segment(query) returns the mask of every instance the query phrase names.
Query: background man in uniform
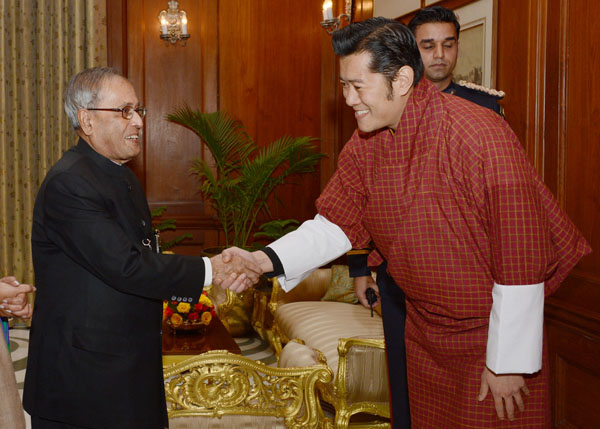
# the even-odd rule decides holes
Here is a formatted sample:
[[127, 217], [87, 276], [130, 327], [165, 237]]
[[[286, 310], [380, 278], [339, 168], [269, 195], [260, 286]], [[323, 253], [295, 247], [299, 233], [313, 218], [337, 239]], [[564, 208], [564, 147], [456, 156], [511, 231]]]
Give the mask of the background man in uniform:
[[[263, 271], [279, 276], [284, 289], [288, 291], [314, 269], [342, 255], [352, 247], [363, 248], [372, 241], [387, 263], [387, 271], [406, 294], [406, 349], [411, 418], [414, 427], [513, 427], [505, 418], [523, 427], [549, 427], [550, 420], [548, 361], [543, 344], [543, 318], [544, 296], [553, 293], [579, 259], [592, 250], [536, 173], [512, 130], [499, 115], [465, 100], [439, 92], [427, 79], [420, 79], [424, 69], [414, 37], [408, 28], [393, 20], [374, 18], [348, 26], [333, 33], [333, 49], [340, 59], [340, 78], [346, 103], [354, 109], [358, 128], [339, 154], [338, 168], [317, 201], [318, 215], [261, 251], [250, 254], [240, 249], [225, 250], [226, 255], [236, 254], [255, 260]], [[394, 427], [404, 428], [404, 421], [394, 421]]]
[[[49, 172], [41, 186], [35, 202], [32, 236], [33, 258], [37, 290], [30, 339], [24, 394], [24, 407], [32, 417], [32, 428], [163, 428], [168, 426], [163, 381], [161, 347], [162, 300], [197, 302], [204, 286], [223, 280], [223, 285], [251, 284], [257, 280], [256, 267], [237, 259], [228, 265], [219, 257], [208, 258], [160, 254], [156, 249], [149, 208], [141, 185], [133, 173], [125, 164], [139, 154], [145, 108], [141, 106], [131, 83], [111, 68], [95, 68], [83, 71], [72, 78], [66, 91], [65, 111], [79, 138], [77, 146], [67, 151]], [[247, 268], [247, 274], [235, 275]]]
[[440, 6], [432, 6], [432, 7], [420, 10], [408, 24], [416, 39], [424, 66], [425, 77], [435, 85], [438, 90], [461, 97], [501, 114], [501, 107], [497, 101], [504, 96], [501, 92], [470, 83], [454, 83], [453, 78], [453, 71], [457, 64], [459, 43], [460, 25], [453, 11]]

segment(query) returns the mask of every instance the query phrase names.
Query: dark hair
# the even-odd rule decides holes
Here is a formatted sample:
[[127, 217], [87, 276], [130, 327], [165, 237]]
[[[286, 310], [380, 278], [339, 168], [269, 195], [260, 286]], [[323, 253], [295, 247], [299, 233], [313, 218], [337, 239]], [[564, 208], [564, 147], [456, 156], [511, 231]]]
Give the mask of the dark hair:
[[408, 24], [408, 26], [413, 33], [414, 34], [416, 30], [420, 25], [428, 23], [450, 23], [454, 25], [456, 30], [456, 39], [458, 40], [460, 32], [460, 25], [455, 14], [452, 10], [439, 6], [433, 6], [418, 11]]
[[343, 57], [368, 51], [371, 57], [369, 68], [371, 72], [383, 74], [388, 80], [390, 89], [399, 69], [404, 66], [412, 67], [414, 74], [413, 86], [416, 86], [423, 74], [424, 68], [418, 47], [411, 31], [403, 24], [394, 20], [380, 17], [376, 17], [360, 22], [353, 23], [333, 33], [332, 42], [334, 51], [336, 55]]

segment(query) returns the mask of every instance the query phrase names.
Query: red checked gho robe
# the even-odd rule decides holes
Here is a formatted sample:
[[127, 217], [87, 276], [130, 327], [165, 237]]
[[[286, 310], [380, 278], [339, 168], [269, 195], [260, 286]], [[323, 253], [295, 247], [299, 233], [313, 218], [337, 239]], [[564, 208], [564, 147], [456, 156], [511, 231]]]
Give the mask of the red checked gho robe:
[[372, 239], [378, 250], [388, 262], [388, 271], [407, 296], [406, 342], [409, 395], [413, 428], [484, 428], [501, 427], [542, 428], [550, 425], [547, 353], [541, 371], [525, 378], [531, 393], [525, 400], [525, 412], [516, 412], [516, 422], [500, 421], [496, 415], [491, 392], [483, 402], [477, 401], [486, 355], [486, 347], [494, 281], [502, 285], [529, 285], [545, 282], [545, 295], [552, 293], [579, 259], [591, 249], [537, 175], [512, 130], [499, 115], [460, 98], [438, 92], [433, 85], [423, 79], [413, 90], [396, 131], [382, 130], [368, 134], [355, 133], [341, 152], [337, 170], [317, 202], [319, 213], [341, 228], [356, 248], [366, 247]]

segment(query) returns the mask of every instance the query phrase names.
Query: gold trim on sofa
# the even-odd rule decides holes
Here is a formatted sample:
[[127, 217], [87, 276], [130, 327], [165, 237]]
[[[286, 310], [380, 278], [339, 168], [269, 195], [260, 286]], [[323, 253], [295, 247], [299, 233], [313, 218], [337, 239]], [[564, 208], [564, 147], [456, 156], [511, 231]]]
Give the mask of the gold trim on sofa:
[[[335, 420], [335, 428], [343, 428], [348, 427], [351, 416], [363, 412], [379, 416], [390, 419], [390, 410], [389, 403], [357, 402], [349, 404], [347, 398], [346, 379], [347, 361], [347, 357], [352, 347], [360, 346], [381, 349], [385, 352], [385, 341], [380, 339], [339, 338], [338, 343], [338, 350], [339, 358], [337, 375], [335, 385], [335, 407], [336, 411]], [[367, 427], [391, 427], [390, 424], [382, 423], [381, 426], [375, 426], [371, 425]], [[352, 425], [353, 429], [357, 426]]]
[[331, 428], [331, 419], [325, 417], [318, 400], [315, 387], [317, 383], [331, 383], [334, 373], [325, 365], [317, 365], [300, 368], [275, 368], [242, 356], [218, 350], [204, 353], [172, 366], [164, 367], [165, 391], [169, 418], [188, 416], [200, 416], [210, 418], [220, 418], [225, 415], [268, 416], [283, 418], [286, 426], [290, 428]]
[[[317, 386], [322, 399], [335, 407], [334, 428], [339, 429], [351, 427], [356, 429], [367, 428], [392, 428], [388, 422], [374, 421], [362, 423], [350, 423], [350, 418], [354, 415], [360, 413], [367, 413], [372, 415], [389, 419], [390, 415], [389, 399], [385, 402], [375, 403], [371, 401], [364, 401], [352, 402], [348, 400], [347, 384], [348, 356], [353, 347], [364, 347], [378, 349], [385, 353], [385, 339], [359, 338], [338, 338], [338, 350], [339, 360], [335, 381], [319, 382]], [[271, 300], [268, 306], [274, 317], [272, 332], [271, 344], [279, 360], [284, 345], [292, 341], [305, 345], [304, 339], [288, 338], [278, 324], [275, 315], [279, 305], [296, 301], [302, 297], [302, 285], [308, 289], [307, 299], [300, 300], [314, 301], [319, 289], [326, 289], [332, 269], [318, 269], [294, 289], [287, 293], [282, 290], [279, 282], [274, 278]], [[322, 352], [311, 347], [317, 354], [319, 363], [328, 364]], [[384, 360], [383, 366], [388, 370]]]

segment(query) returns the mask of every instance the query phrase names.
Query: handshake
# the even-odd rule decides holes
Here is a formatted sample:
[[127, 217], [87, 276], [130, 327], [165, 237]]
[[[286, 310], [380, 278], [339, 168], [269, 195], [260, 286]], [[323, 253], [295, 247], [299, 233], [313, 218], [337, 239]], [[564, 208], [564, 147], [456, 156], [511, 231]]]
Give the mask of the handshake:
[[213, 284], [238, 293], [242, 292], [257, 283], [260, 275], [267, 272], [273, 271], [273, 266], [271, 261], [267, 255], [261, 251], [250, 252], [236, 247], [232, 247], [225, 250], [219, 255], [210, 258], [213, 272]]
[[27, 293], [35, 291], [35, 287], [27, 284], [20, 284], [15, 277], [12, 276], [8, 277], [0, 278], [0, 317], [19, 317], [23, 319], [29, 319], [32, 314], [32, 308], [27, 299]]

